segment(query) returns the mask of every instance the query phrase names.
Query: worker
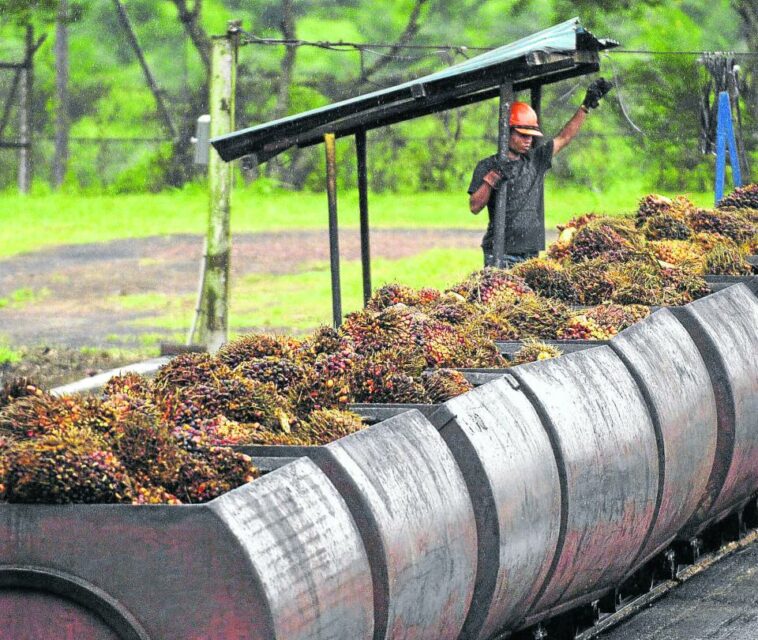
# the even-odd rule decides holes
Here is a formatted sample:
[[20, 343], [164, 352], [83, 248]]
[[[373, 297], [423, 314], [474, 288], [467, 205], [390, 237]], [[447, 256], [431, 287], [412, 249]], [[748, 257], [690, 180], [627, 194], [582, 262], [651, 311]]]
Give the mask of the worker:
[[507, 162], [499, 161], [496, 155], [485, 158], [476, 165], [468, 191], [470, 212], [477, 214], [487, 205], [489, 213], [489, 223], [482, 242], [485, 266], [495, 266], [494, 249], [495, 195], [502, 184], [507, 184], [504, 259], [504, 268], [538, 255], [539, 251], [545, 248], [544, 212], [540, 206], [545, 172], [551, 168], [552, 158], [564, 148], [577, 134], [590, 111], [598, 106], [600, 100], [614, 85], [602, 77], [590, 83], [582, 104], [556, 137], [538, 146], [534, 144], [535, 138], [543, 137], [535, 111], [526, 102], [512, 102], [509, 125], [510, 129]]

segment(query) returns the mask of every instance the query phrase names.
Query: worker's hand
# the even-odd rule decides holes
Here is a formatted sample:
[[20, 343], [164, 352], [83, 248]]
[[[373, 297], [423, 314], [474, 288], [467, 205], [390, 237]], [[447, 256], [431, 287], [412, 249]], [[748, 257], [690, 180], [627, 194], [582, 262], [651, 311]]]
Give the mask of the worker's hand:
[[490, 186], [493, 190], [497, 190], [503, 180], [503, 175], [497, 170], [491, 170], [484, 176], [483, 181]]
[[613, 83], [608, 81], [601, 77], [592, 82], [587, 89], [586, 95], [582, 104], [589, 109], [593, 109], [599, 107], [599, 101], [614, 87]]

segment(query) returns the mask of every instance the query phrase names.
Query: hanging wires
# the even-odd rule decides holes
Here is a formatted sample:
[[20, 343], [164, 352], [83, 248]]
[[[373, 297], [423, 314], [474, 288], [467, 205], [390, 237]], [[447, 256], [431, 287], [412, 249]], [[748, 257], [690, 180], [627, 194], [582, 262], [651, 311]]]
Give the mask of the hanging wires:
[[610, 56], [604, 51], [604, 57], [607, 58], [609, 64], [612, 72], [614, 84], [616, 89], [615, 94], [621, 109], [622, 113], [632, 129], [644, 137], [644, 133], [631, 119], [624, 101], [619, 74]]

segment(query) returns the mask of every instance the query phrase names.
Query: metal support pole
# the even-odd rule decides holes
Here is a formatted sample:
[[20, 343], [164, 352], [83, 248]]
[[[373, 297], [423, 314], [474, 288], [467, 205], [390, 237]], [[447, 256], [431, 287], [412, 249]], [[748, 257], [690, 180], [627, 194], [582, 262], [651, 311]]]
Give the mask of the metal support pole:
[[[206, 240], [206, 255], [199, 332], [199, 340], [212, 354], [226, 342], [228, 335], [228, 307], [231, 246], [230, 219], [234, 164], [223, 162], [216, 151], [212, 149], [209, 160], [209, 183], [210, 201], [208, 230]], [[229, 22], [227, 35], [212, 38], [212, 68], [210, 80], [210, 133], [212, 137], [228, 133], [234, 130], [236, 71], [239, 40], [239, 22]]]
[[55, 50], [56, 74], [55, 151], [54, 157], [52, 183], [54, 188], [60, 187], [64, 181], [69, 157], [69, 131], [70, 127], [69, 108], [69, 83], [68, 0], [60, 0], [56, 22]]
[[[504, 268], [504, 256], [507, 198], [507, 181], [502, 181], [496, 194], [495, 207], [494, 236], [494, 243], [493, 247], [495, 267]], [[506, 162], [508, 157], [510, 130], [509, 126], [511, 107], [514, 98], [513, 85], [509, 82], [505, 82], [500, 87], [499, 119], [498, 148], [497, 155], [499, 161]]]
[[328, 199], [330, 256], [332, 296], [333, 320], [333, 326], [338, 328], [342, 319], [339, 249], [337, 206], [336, 173], [336, 150], [335, 135], [327, 132], [324, 136], [326, 159], [326, 183]]
[[[530, 90], [531, 105], [537, 115], [538, 121], [541, 124], [542, 85], [535, 85]], [[538, 205], [540, 218], [543, 222], [542, 226], [544, 236], [545, 205], [545, 193], [544, 180], [540, 192], [539, 203]], [[533, 137], [533, 143], [536, 147], [544, 143], [544, 139], [540, 137]], [[544, 246], [544, 237], [543, 238], [543, 248]]]
[[370, 238], [368, 204], [367, 159], [366, 134], [365, 130], [359, 130], [356, 135], [357, 173], [359, 198], [361, 253], [363, 284], [364, 307], [372, 295], [370, 256]]
[[22, 145], [19, 152], [18, 183], [19, 191], [25, 194], [29, 193], [32, 180], [32, 160], [31, 137], [33, 76], [33, 29], [32, 25], [27, 25], [26, 31], [24, 67], [21, 73], [21, 83], [19, 117], [19, 140]]

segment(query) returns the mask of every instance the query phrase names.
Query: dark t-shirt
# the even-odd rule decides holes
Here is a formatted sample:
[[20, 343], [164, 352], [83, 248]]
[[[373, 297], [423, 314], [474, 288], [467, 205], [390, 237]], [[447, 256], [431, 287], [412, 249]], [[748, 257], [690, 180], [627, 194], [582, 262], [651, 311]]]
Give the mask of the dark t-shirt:
[[[504, 254], [516, 254], [536, 252], [545, 249], [544, 213], [540, 206], [545, 173], [551, 168], [554, 143], [550, 140], [540, 146], [534, 147], [526, 154], [513, 161], [508, 161], [507, 172], [507, 198]], [[496, 168], [496, 158], [494, 155], [480, 161], [474, 170], [468, 193], [472, 194], [480, 187], [486, 174]], [[488, 203], [489, 221], [486, 233], [482, 241], [482, 248], [488, 253], [493, 251], [495, 202], [496, 191], [494, 189]]]

